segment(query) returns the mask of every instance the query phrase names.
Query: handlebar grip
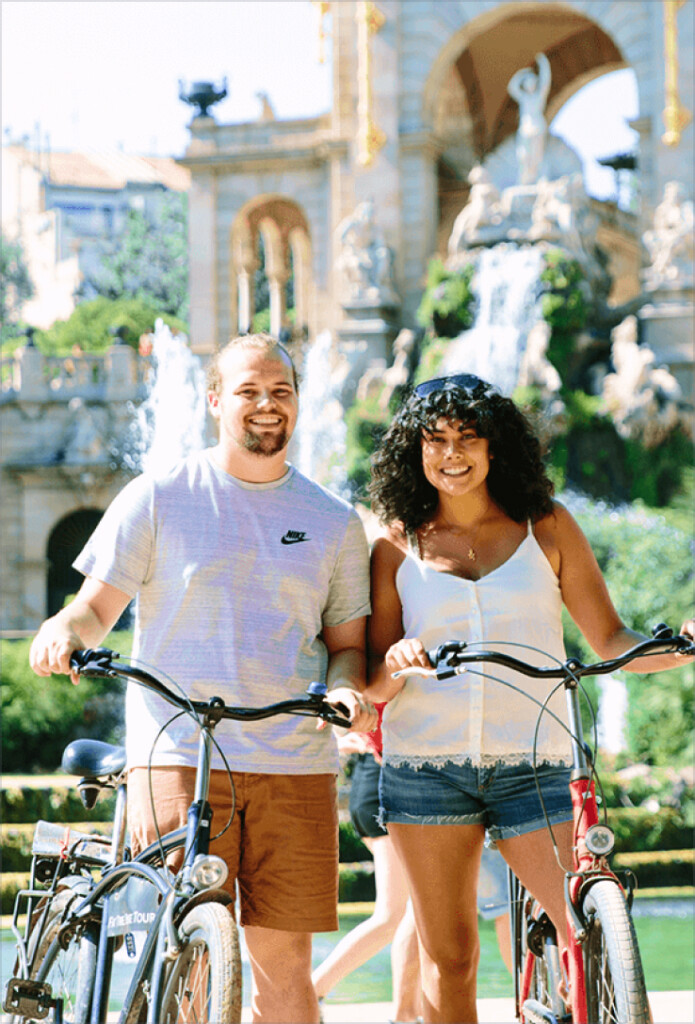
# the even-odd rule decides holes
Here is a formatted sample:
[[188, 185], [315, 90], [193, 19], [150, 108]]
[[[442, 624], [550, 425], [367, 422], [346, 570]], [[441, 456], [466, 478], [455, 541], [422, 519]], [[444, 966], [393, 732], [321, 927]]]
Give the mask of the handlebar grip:
[[348, 709], [340, 702], [335, 705], [325, 705], [326, 709], [325, 713], [322, 713], [320, 717], [329, 724], [348, 729], [350, 729], [352, 723], [350, 722]]
[[104, 648], [99, 648], [95, 649], [89, 649], [77, 650], [72, 653], [70, 657], [70, 668], [79, 675], [84, 674], [93, 673], [103, 674], [107, 669], [111, 667], [111, 662], [118, 658], [118, 654], [110, 649]]

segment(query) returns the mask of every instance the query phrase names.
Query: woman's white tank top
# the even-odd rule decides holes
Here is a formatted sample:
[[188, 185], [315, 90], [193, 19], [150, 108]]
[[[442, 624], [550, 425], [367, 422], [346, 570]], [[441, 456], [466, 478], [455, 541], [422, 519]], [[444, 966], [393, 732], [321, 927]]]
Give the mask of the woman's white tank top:
[[[448, 640], [463, 640], [514, 655], [535, 665], [553, 665], [565, 658], [561, 615], [562, 603], [559, 582], [529, 525], [528, 535], [505, 563], [475, 582], [431, 567], [420, 558], [413, 545], [397, 571], [396, 584], [403, 608], [404, 637], [419, 637], [429, 651]], [[481, 663], [462, 675], [444, 681], [414, 676], [408, 677], [402, 690], [386, 707], [383, 719], [384, 758], [388, 763], [418, 765], [517, 763], [532, 763], [535, 726], [540, 708], [526, 694], [543, 703], [555, 682], [535, 680], [505, 668]], [[543, 714], [536, 742], [536, 763], [571, 764], [571, 740], [562, 725], [547, 714]], [[548, 707], [563, 723], [567, 720], [564, 691], [560, 689], [552, 698]], [[503, 646], [511, 642], [538, 647], [542, 652]], [[492, 678], [505, 680], [523, 692], [519, 693]]]

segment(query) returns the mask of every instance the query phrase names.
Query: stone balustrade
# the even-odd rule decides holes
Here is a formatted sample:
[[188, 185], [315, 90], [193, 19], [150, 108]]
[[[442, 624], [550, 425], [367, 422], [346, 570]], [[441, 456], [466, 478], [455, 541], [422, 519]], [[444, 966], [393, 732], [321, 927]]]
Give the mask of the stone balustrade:
[[152, 366], [151, 358], [138, 355], [129, 345], [120, 344], [113, 346], [102, 355], [86, 354], [66, 356], [47, 356], [34, 346], [19, 348], [11, 355], [2, 357], [0, 364], [0, 379], [2, 383], [1, 402], [68, 402], [74, 398], [95, 401], [128, 401], [142, 398]]

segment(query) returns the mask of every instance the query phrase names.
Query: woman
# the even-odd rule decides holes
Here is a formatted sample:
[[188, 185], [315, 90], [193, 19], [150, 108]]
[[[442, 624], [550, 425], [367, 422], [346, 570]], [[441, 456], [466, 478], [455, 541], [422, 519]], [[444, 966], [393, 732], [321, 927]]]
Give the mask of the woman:
[[[387, 529], [373, 547], [370, 640], [374, 662], [369, 698], [389, 702], [383, 717], [383, 758], [380, 793], [382, 818], [406, 867], [420, 941], [425, 1020], [475, 1023], [477, 954], [476, 887], [485, 826], [509, 865], [545, 908], [562, 937], [565, 933], [563, 870], [553, 855], [531, 768], [537, 705], [490, 677], [505, 678], [532, 696], [545, 698], [547, 685], [496, 667], [439, 682], [414, 676], [393, 680], [392, 673], [413, 666], [429, 666], [426, 651], [449, 639], [532, 645], [544, 653], [525, 650], [522, 657], [542, 665], [564, 657], [560, 608], [564, 604], [599, 658], [615, 657], [643, 638], [620, 621], [587, 540], [569, 512], [552, 498], [552, 486], [542, 465], [539, 443], [514, 403], [474, 375], [462, 374], [421, 383], [398, 411], [373, 460], [372, 505]], [[546, 714], [535, 745], [544, 801], [559, 847], [561, 864], [571, 865], [572, 816], [568, 785], [569, 743], [563, 727]], [[635, 662], [634, 671], [656, 671], [684, 663], [675, 655]], [[549, 706], [564, 721], [564, 699], [561, 692]], [[682, 627], [692, 636], [692, 621]]]

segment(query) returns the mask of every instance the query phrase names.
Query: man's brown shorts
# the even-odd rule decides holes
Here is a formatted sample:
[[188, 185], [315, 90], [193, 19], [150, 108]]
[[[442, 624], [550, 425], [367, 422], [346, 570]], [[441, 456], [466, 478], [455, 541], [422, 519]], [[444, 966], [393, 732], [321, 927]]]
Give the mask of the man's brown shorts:
[[[221, 837], [211, 841], [210, 852], [218, 855], [228, 864], [229, 876], [224, 888], [235, 898], [235, 879], [238, 883], [242, 924], [298, 932], [316, 932], [337, 930], [338, 866], [338, 821], [335, 776], [331, 774], [307, 775], [276, 775], [232, 772], [237, 804], [233, 821]], [[160, 834], [186, 826], [187, 812], [194, 793], [195, 768], [189, 767], [152, 768], [152, 790], [155, 796], [156, 818]], [[133, 855], [156, 839], [146, 768], [133, 768], [128, 776], [128, 815]], [[212, 838], [222, 830], [231, 812], [231, 789], [228, 773], [217, 769], [211, 773], [209, 801], [213, 809]]]

